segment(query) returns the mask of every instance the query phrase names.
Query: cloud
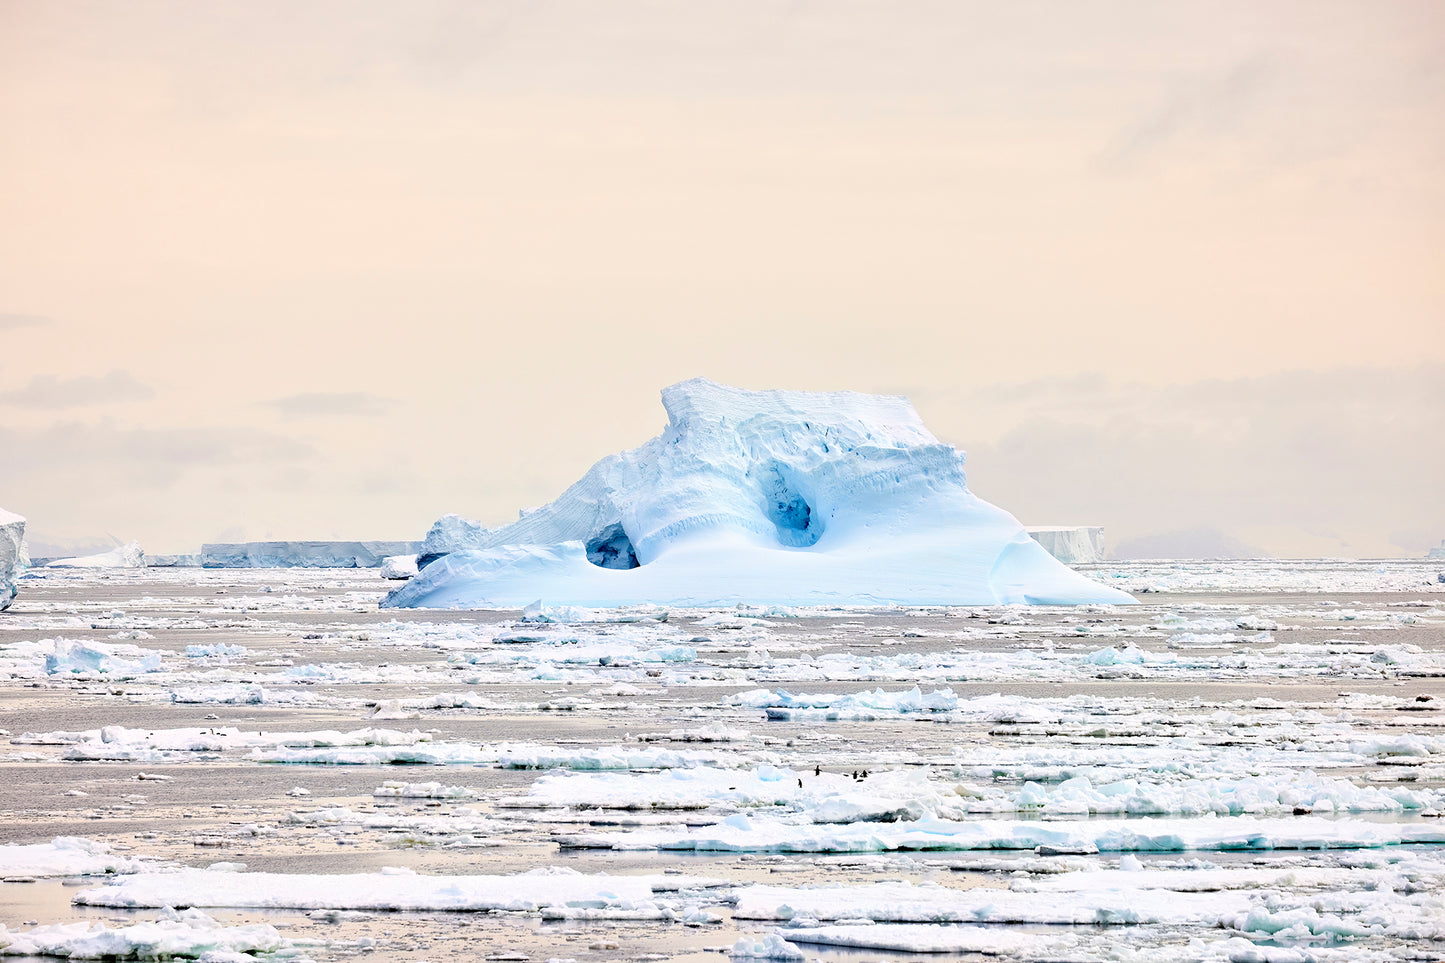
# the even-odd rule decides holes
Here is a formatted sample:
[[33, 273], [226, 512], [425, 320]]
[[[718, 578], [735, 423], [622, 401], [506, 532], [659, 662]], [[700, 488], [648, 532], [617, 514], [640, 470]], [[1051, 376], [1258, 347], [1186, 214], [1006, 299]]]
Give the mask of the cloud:
[[126, 371], [113, 370], [102, 376], [84, 376], [63, 380], [51, 375], [35, 376], [27, 387], [0, 392], [0, 402], [20, 407], [57, 409], [150, 400], [155, 391]]
[[97, 424], [63, 423], [33, 431], [0, 428], [0, 450], [4, 450], [7, 481], [17, 490], [27, 478], [54, 486], [75, 481], [87, 487], [123, 488], [139, 496], [142, 489], [165, 488], [187, 471], [202, 468], [237, 469], [250, 474], [265, 466], [302, 460], [315, 454], [313, 447], [287, 437], [255, 429], [202, 427], [177, 429], [123, 428], [104, 422]]
[[1284, 374], [1166, 386], [1122, 385], [1052, 399], [1043, 388], [1010, 411], [1002, 408], [995, 416], [1016, 418], [1015, 424], [992, 443], [969, 446], [970, 485], [1029, 524], [1104, 524], [1114, 545], [1146, 536], [1169, 536], [1162, 544], [1173, 553], [1186, 536], [1210, 529], [1220, 536], [1214, 549], [1281, 556], [1320, 555], [1397, 555], [1445, 538], [1445, 506], [1438, 497], [1438, 479], [1445, 474], [1445, 452], [1436, 439], [1445, 436], [1445, 367], [1425, 366], [1411, 370], [1359, 369]]
[[1105, 170], [1119, 170], [1129, 168], [1147, 160], [1157, 152], [1193, 138], [1212, 139], [1237, 133], [1273, 83], [1277, 73], [1275, 61], [1266, 55], [1257, 55], [1237, 61], [1226, 72], [1213, 76], [1197, 76], [1171, 86], [1155, 107], [1117, 132], [1112, 141], [1103, 151], [1100, 161]]
[[45, 326], [53, 323], [51, 319], [42, 316], [10, 313], [0, 313], [0, 331], [6, 331], [24, 328]]
[[384, 415], [395, 406], [396, 400], [363, 392], [344, 393], [304, 393], [287, 396], [262, 403], [289, 417], [376, 417]]

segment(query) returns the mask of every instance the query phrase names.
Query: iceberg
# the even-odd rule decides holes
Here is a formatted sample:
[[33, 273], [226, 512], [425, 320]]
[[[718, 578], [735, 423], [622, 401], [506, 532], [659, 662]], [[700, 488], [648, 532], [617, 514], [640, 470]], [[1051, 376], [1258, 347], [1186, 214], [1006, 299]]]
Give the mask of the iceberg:
[[649, 603], [684, 606], [732, 605], [740, 602], [790, 605], [1047, 604], [1130, 603], [1131, 596], [1074, 572], [1051, 556], [1012, 515], [978, 498], [967, 488], [962, 453], [932, 436], [907, 398], [843, 392], [751, 391], [697, 379], [664, 388], [661, 398], [669, 420], [662, 434], [637, 448], [604, 458], [557, 499], [500, 528], [489, 528], [452, 514], [437, 521], [423, 543], [420, 574], [385, 597], [384, 607], [521, 608], [539, 599], [558, 605], [613, 606]]
[[145, 568], [145, 557], [139, 542], [132, 541], [107, 552], [81, 557], [57, 559], [48, 563], [45, 568]]
[[24, 536], [26, 518], [0, 508], [0, 611], [8, 609], [16, 594], [15, 577], [19, 571], [28, 565]]
[[379, 568], [386, 557], [417, 553], [421, 547], [417, 543], [404, 541], [264, 541], [241, 543], [207, 543], [202, 546], [201, 565], [206, 568]]
[[1027, 529], [1028, 534], [1058, 560], [1066, 564], [1090, 564], [1102, 561], [1104, 556], [1103, 529], [1098, 526], [1032, 526]]

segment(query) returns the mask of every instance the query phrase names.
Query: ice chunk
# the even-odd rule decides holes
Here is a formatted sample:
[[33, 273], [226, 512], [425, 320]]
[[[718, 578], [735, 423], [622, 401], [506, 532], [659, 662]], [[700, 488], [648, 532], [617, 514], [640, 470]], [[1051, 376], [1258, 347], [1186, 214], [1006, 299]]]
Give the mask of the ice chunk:
[[452, 515], [439, 520], [426, 537], [421, 574], [386, 598], [391, 607], [523, 607], [540, 598], [559, 605], [614, 606], [648, 602], [692, 606], [751, 602], [775, 604], [954, 604], [1131, 602], [1130, 596], [1071, 571], [1048, 554], [1010, 514], [977, 498], [966, 486], [962, 453], [932, 437], [906, 398], [841, 392], [747, 391], [697, 379], [663, 389], [669, 423], [662, 434], [636, 449], [603, 459], [556, 500], [494, 530]]
[[418, 572], [418, 554], [405, 554], [384, 557], [381, 566], [381, 578], [392, 580], [405, 580], [415, 576]]
[[28, 564], [24, 536], [26, 522], [25, 518], [0, 508], [0, 612], [8, 608], [16, 594], [15, 578], [19, 571]]
[[46, 568], [145, 568], [145, 557], [139, 542], [131, 541], [110, 551], [94, 555], [72, 558], [57, 559], [48, 563]]

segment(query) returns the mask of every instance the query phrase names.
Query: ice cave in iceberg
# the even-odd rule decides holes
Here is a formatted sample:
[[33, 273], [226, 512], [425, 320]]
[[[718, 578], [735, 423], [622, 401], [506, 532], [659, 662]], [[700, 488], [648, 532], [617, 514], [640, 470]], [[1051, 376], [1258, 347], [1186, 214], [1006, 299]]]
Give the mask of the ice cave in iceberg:
[[552, 503], [526, 512], [513, 524], [490, 529], [453, 514], [440, 519], [426, 536], [420, 574], [383, 600], [386, 607], [515, 608], [534, 602], [589, 606], [646, 604], [697, 606], [744, 603], [809, 605], [949, 604], [953, 605], [1127, 603], [1133, 598], [1071, 570], [1038, 545], [1012, 515], [974, 496], [966, 487], [963, 453], [933, 437], [906, 398], [845, 392], [749, 391], [696, 378], [662, 390], [668, 423], [662, 434], [633, 450], [604, 458]]

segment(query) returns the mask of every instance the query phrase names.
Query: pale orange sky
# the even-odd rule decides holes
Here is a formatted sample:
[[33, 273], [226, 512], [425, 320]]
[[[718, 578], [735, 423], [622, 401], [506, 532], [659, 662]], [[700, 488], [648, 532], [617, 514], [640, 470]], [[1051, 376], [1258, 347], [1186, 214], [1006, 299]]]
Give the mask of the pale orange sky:
[[149, 551], [184, 551], [216, 538], [416, 537], [448, 510], [496, 522], [555, 496], [599, 456], [640, 443], [662, 426], [658, 388], [696, 374], [748, 386], [909, 393], [936, 435], [969, 451], [972, 487], [1030, 524], [1099, 522], [1113, 540], [1203, 529], [1274, 554], [1415, 555], [1445, 536], [1445, 215], [1445, 9], [1436, 3], [185, 3], [0, 3], [0, 505], [28, 516], [36, 536], [139, 538]]

